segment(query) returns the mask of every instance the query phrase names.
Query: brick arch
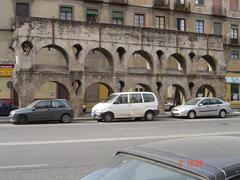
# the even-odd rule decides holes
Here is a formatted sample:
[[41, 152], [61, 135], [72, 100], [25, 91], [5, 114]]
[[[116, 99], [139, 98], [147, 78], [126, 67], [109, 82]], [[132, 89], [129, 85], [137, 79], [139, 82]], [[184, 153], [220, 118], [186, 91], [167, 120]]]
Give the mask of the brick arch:
[[[186, 59], [182, 54], [178, 53], [173, 53], [175, 54], [171, 54], [168, 58], [167, 60], [170, 61], [168, 60], [172, 57], [176, 58], [175, 59], [180, 65], [184, 72], [188, 71], [187, 70], [187, 63]], [[166, 68], [168, 68], [167, 66]]]
[[208, 89], [206, 90], [208, 91], [213, 94], [211, 95], [214, 97], [216, 97], [216, 91], [214, 87], [208, 84], [202, 84], [202, 85], [197, 87], [197, 90], [195, 95], [197, 98], [199, 93], [202, 89], [204, 92], [204, 89]]
[[50, 50], [51, 50], [51, 48], [55, 49], [56, 50], [63, 55], [64, 58], [67, 66], [69, 65], [69, 61], [70, 61], [68, 52], [62, 47], [58, 45], [54, 44], [50, 44], [46, 45], [37, 50], [37, 54], [36, 55], [37, 57], [38, 52], [42, 50], [40, 49], [47, 48]]
[[[92, 52], [97, 51], [102, 53], [103, 55], [107, 60], [109, 64], [112, 69], [113, 72], [115, 67], [114, 57], [111, 52], [107, 49], [100, 47], [102, 48], [98, 47], [92, 47], [94, 48], [90, 48], [86, 49], [86, 50], [82, 59], [83, 63], [82, 64], [84, 68], [85, 70], [85, 68], [87, 57], [90, 53], [92, 50]], [[83, 47], [84, 49], [84, 46]]]

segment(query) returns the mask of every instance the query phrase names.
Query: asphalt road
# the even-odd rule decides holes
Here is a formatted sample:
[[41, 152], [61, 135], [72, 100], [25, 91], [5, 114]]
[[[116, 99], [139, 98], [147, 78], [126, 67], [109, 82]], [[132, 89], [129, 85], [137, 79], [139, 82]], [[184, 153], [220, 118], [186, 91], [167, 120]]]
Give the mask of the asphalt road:
[[49, 123], [47, 124], [39, 123], [23, 125], [0, 124], [0, 180], [48, 180], [74, 180], [78, 179], [88, 171], [113, 155], [117, 150], [126, 148], [130, 146], [158, 141], [162, 141], [166, 139], [197, 136], [215, 135], [240, 136], [240, 119], [237, 117], [222, 119], [209, 118], [211, 119], [199, 119], [191, 120], [167, 118], [149, 122], [145, 121], [125, 121], [109, 123], [99, 123], [95, 121], [84, 121], [76, 123], [67, 124]]

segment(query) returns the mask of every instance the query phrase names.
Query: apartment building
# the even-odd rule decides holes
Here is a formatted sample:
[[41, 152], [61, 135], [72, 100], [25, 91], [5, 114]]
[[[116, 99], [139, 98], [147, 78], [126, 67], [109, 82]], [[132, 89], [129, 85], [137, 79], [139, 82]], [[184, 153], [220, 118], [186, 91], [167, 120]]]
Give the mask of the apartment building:
[[[0, 0], [1, 4], [0, 11], [1, 15], [0, 26], [0, 59], [11, 64], [16, 64], [13, 79], [14, 93], [9, 93], [5, 99], [9, 98], [13, 94], [20, 100], [20, 105], [24, 105], [34, 99], [59, 97], [69, 99], [76, 109], [80, 109], [83, 104], [94, 103], [103, 99], [111, 92], [135, 90], [140, 91], [152, 91], [157, 94], [162, 105], [164, 101], [171, 101], [177, 105], [193, 97], [200, 96], [215, 96], [225, 98], [235, 106], [240, 106], [239, 47], [240, 4], [238, 0]], [[0, 77], [1, 84], [5, 84], [12, 78]]]

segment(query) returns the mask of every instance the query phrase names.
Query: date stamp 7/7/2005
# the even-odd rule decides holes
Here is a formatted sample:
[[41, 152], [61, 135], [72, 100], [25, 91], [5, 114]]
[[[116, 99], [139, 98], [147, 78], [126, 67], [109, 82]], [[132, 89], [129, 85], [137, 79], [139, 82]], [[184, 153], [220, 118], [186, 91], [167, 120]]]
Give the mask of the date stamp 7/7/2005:
[[193, 160], [192, 159], [190, 160], [185, 161], [187, 160], [183, 161], [185, 160], [179, 160], [178, 162], [178, 166], [182, 168], [187, 165], [188, 167], [192, 168], [196, 167], [200, 167], [204, 165], [204, 164], [203, 160], [199, 159]]

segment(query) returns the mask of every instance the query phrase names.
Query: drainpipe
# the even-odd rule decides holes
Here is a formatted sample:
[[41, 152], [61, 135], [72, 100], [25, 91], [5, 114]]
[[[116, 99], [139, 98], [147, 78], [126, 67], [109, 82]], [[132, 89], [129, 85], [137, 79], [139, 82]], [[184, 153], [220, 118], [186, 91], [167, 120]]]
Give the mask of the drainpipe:
[[56, 44], [55, 43], [55, 19], [53, 15], [52, 24], [52, 45]]
[[100, 22], [99, 25], [99, 48], [101, 48], [102, 37], [101, 34], [102, 28]]

